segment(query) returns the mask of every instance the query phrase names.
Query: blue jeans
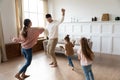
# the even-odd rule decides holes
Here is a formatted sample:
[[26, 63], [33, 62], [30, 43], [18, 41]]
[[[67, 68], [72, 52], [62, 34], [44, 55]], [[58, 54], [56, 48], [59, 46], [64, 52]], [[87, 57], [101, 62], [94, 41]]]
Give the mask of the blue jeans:
[[70, 66], [74, 67], [71, 57], [72, 56], [67, 56], [68, 61]]
[[86, 80], [94, 80], [94, 76], [91, 68], [92, 65], [87, 65], [89, 66], [82, 66], [82, 68], [84, 72]]
[[24, 56], [26, 60], [26, 62], [24, 66], [20, 69], [19, 73], [25, 73], [28, 67], [31, 63], [32, 59], [32, 48], [28, 49], [21, 48], [23, 49], [21, 50], [23, 55], [24, 55]]

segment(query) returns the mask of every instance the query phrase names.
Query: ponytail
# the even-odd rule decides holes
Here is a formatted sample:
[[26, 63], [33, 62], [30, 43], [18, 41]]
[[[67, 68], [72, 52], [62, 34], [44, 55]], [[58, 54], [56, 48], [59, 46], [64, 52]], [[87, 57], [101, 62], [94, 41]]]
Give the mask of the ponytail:
[[22, 35], [25, 39], [26, 38], [28, 34], [26, 33], [28, 33], [27, 28], [28, 30], [29, 25], [31, 22], [31, 20], [29, 19], [25, 19], [24, 22], [24, 26], [22, 30]]
[[24, 26], [22, 31], [22, 35], [25, 39], [27, 36], [27, 26]]

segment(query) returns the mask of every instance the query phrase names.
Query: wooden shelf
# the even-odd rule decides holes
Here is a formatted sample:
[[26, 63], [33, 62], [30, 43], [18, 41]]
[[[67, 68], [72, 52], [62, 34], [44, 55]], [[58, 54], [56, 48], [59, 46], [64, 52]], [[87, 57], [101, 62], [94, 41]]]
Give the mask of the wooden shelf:
[[41, 50], [43, 50], [43, 43], [44, 39], [39, 39], [41, 40], [38, 40], [37, 44], [32, 48], [33, 52], [37, 52]]
[[[19, 43], [7, 43], [9, 44], [5, 44], [6, 52], [7, 58], [10, 59], [21, 56], [21, 44]], [[32, 48], [33, 50], [33, 52], [37, 52], [43, 50], [43, 40], [45, 39], [42, 39], [38, 40], [37, 44]]]
[[9, 59], [20, 56], [21, 54], [21, 48], [20, 43], [10, 43], [5, 45], [7, 58]]

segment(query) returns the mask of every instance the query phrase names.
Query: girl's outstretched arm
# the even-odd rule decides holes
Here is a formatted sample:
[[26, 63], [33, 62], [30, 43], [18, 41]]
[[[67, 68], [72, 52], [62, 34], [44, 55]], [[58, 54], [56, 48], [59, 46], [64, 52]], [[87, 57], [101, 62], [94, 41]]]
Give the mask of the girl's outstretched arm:
[[80, 48], [77, 52], [78, 56], [78, 60], [81, 60], [81, 55], [80, 57], [81, 53]]
[[20, 37], [14, 37], [12, 40], [12, 42], [19, 43], [21, 43], [25, 41], [25, 39]]

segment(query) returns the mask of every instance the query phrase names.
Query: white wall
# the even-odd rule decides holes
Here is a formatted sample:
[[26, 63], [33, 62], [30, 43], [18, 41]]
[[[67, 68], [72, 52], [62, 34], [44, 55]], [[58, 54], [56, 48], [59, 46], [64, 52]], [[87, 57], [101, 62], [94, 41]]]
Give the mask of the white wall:
[[[114, 19], [115, 16], [120, 16], [120, 8], [119, 10], [120, 6], [120, 0], [48, 0], [49, 8], [49, 12], [53, 14], [55, 17], [55, 18], [59, 16], [60, 14], [60, 10], [61, 8], [65, 8], [66, 10], [66, 17], [67, 21], [69, 21], [71, 17], [82, 19], [87, 19], [85, 18], [90, 19], [91, 19], [91, 17], [97, 16], [100, 20], [100, 16], [101, 17], [103, 13], [109, 13], [111, 17], [111, 19]], [[52, 11], [53, 10], [55, 11]]]
[[15, 0], [0, 0], [0, 6], [1, 10], [0, 8], [2, 20], [3, 31], [5, 43], [11, 43], [11, 42], [10, 38], [14, 36], [17, 36], [17, 32], [16, 21], [15, 8]]
[[[49, 3], [48, 9], [49, 7], [49, 12], [53, 14], [54, 17], [55, 15], [55, 18], [60, 18], [59, 14], [60, 15], [61, 15], [60, 10], [61, 8], [65, 8], [66, 10], [66, 16], [65, 21], [70, 21], [71, 17], [77, 18], [81, 19], [90, 18], [94, 16], [101, 17], [102, 13], [106, 13], [106, 12], [110, 13], [113, 18], [115, 17], [113, 16], [120, 16], [120, 0], [48, 0], [48, 5]], [[15, 11], [15, 0], [0, 0], [0, 8], [2, 20], [3, 30], [4, 37], [5, 43], [11, 43], [10, 38], [10, 37], [18, 35], [17, 34], [16, 20]]]

